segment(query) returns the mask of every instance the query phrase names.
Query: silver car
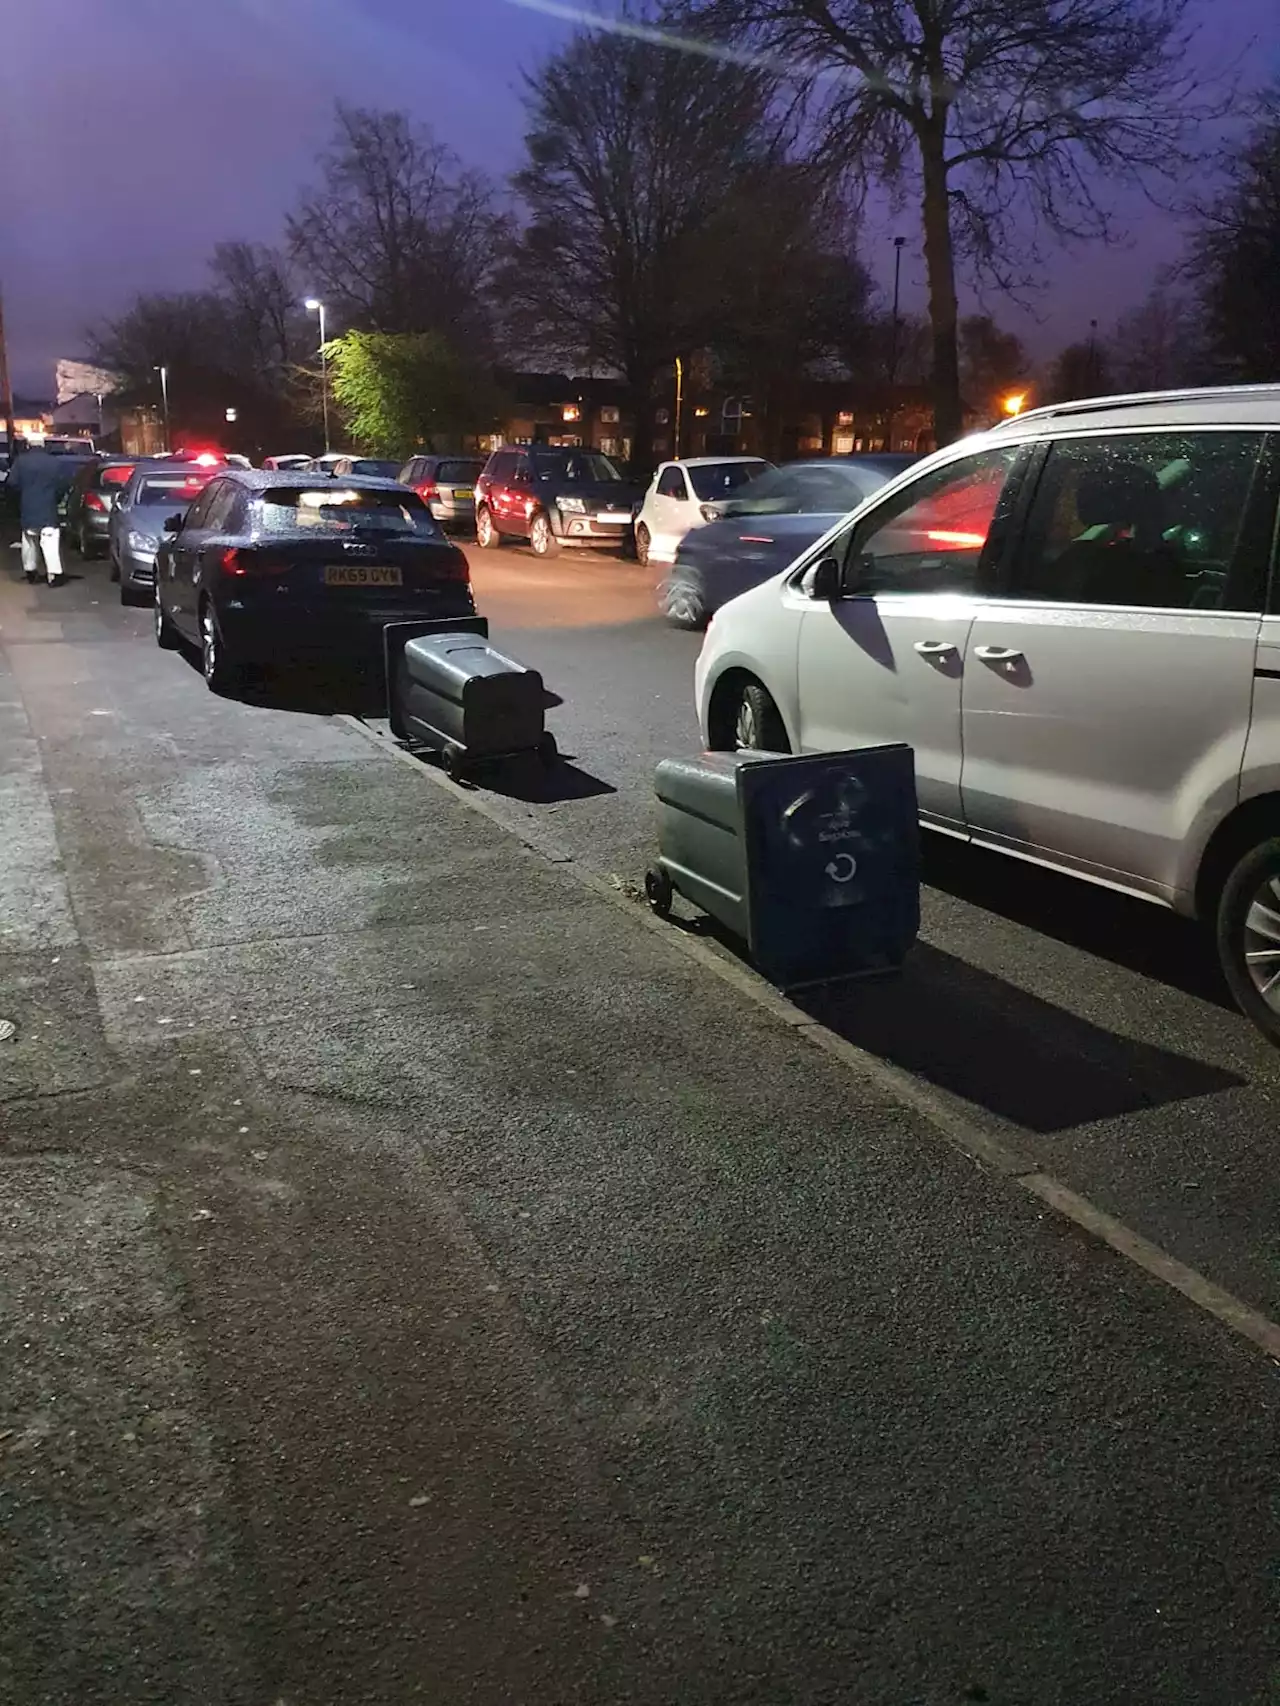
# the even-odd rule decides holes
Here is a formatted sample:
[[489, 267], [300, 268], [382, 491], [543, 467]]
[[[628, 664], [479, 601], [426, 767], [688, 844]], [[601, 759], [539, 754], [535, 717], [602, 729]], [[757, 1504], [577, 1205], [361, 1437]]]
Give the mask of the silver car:
[[1212, 926], [1224, 974], [1241, 1008], [1280, 1043], [1280, 582], [1275, 565], [1280, 493], [1280, 386], [1106, 398], [1035, 411], [925, 459], [826, 532], [782, 573], [724, 606], [711, 623], [697, 668], [697, 706], [707, 744], [801, 752], [905, 741], [914, 749], [921, 820], [926, 827], [1196, 916]]
[[437, 521], [446, 529], [474, 530], [475, 521], [475, 484], [485, 465], [485, 459], [440, 455], [421, 455], [413, 458], [401, 468], [397, 476], [400, 482], [417, 491]]
[[184, 513], [218, 470], [168, 462], [140, 463], [120, 493], [110, 515], [107, 541], [111, 579], [119, 582], [121, 603], [128, 606], [152, 603], [156, 558], [166, 517]]

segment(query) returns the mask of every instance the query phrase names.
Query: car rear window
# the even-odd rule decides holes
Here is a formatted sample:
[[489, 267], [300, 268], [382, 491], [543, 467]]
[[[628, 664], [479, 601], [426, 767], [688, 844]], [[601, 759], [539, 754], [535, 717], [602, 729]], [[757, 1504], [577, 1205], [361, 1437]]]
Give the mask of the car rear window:
[[350, 473], [366, 477], [396, 478], [400, 465], [392, 461], [373, 459], [359, 459], [352, 463]]
[[621, 470], [603, 453], [578, 450], [567, 450], [560, 452], [537, 452], [530, 457], [535, 476], [542, 481], [563, 481], [569, 483], [604, 483], [622, 480]]
[[368, 531], [420, 533], [434, 537], [439, 533], [428, 508], [416, 494], [407, 490], [384, 490], [343, 486], [340, 480], [326, 486], [272, 487], [261, 493], [256, 504], [263, 530], [273, 532], [318, 532], [334, 534]]
[[170, 506], [174, 504], [190, 504], [209, 482], [209, 476], [190, 475], [148, 477], [140, 483], [134, 503], [141, 506]]
[[479, 461], [442, 461], [437, 468], [436, 480], [445, 483], [453, 483], [474, 484], [485, 465]]
[[764, 460], [728, 462], [718, 464], [686, 465], [686, 470], [698, 500], [709, 501], [725, 497], [769, 469], [770, 464]]

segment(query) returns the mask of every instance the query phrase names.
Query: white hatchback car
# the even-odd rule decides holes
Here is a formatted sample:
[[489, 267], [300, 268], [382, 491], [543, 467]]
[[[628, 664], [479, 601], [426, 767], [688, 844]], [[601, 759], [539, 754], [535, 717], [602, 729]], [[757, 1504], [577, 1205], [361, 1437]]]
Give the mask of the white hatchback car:
[[1213, 923], [1223, 970], [1240, 1007], [1276, 1042], [1280, 1035], [1280, 386], [1116, 397], [1041, 409], [937, 453], [873, 496], [779, 575], [715, 613], [696, 670], [697, 707], [707, 745], [803, 752], [902, 741], [914, 747], [921, 822], [927, 827], [1140, 896]]
[[636, 517], [634, 532], [637, 556], [641, 564], [673, 562], [680, 540], [692, 529], [720, 518], [715, 501], [727, 499], [750, 481], [774, 466], [762, 458], [743, 456], [716, 457], [699, 457], [661, 463], [655, 472]]

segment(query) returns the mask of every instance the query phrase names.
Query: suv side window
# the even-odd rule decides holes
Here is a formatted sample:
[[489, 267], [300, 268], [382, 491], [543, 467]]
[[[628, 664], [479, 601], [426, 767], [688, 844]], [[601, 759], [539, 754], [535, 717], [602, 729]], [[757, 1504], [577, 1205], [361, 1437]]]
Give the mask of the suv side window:
[[216, 480], [210, 484], [195, 500], [186, 513], [184, 524], [184, 531], [195, 531], [205, 528], [212, 503], [222, 483]]
[[682, 500], [687, 499], [684, 473], [677, 467], [671, 466], [664, 470], [657, 487], [657, 495]]
[[222, 533], [226, 531], [239, 496], [239, 489], [232, 481], [219, 481], [213, 489], [215, 494], [211, 499], [209, 509], [206, 511], [202, 525], [205, 530], [216, 533]]
[[532, 470], [528, 456], [520, 455], [513, 459], [514, 464], [510, 478], [513, 485], [530, 485], [532, 481]]
[[1241, 549], [1250, 502], [1263, 458], [1264, 434], [1205, 430], [1166, 434], [1126, 434], [1058, 440], [1050, 444], [1015, 569], [1012, 597], [1105, 606], [1247, 612], [1260, 611], [1266, 564], [1248, 561], [1256, 552]]
[[509, 485], [512, 481], [517, 459], [515, 455], [510, 453], [499, 453], [494, 455], [488, 470], [488, 477], [491, 483], [499, 485]]
[[844, 566], [844, 585], [850, 593], [973, 593], [985, 591], [1004, 551], [1012, 505], [1011, 473], [1023, 458], [1023, 446], [1013, 444], [963, 457], [925, 475], [902, 490], [851, 528]]

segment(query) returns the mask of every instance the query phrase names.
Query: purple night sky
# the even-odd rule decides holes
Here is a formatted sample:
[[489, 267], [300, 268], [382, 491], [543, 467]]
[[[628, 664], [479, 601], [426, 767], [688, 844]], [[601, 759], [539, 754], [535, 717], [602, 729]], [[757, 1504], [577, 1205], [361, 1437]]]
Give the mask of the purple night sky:
[[[0, 265], [15, 386], [25, 393], [48, 394], [54, 358], [80, 353], [80, 331], [90, 319], [119, 310], [138, 289], [194, 288], [204, 283], [204, 258], [219, 238], [275, 239], [282, 214], [328, 136], [333, 101], [405, 107], [469, 161], [501, 175], [518, 162], [521, 134], [520, 73], [567, 36], [568, 26], [504, 0], [111, 0], [13, 0], [6, 12], [0, 67]], [[1130, 236], [1125, 247], [1049, 255], [1050, 282], [1029, 316], [997, 301], [991, 306], [1042, 355], [1086, 332], [1092, 316], [1108, 327], [1118, 312], [1145, 293], [1153, 269], [1180, 251], [1174, 222], [1139, 202], [1123, 211]], [[1275, 0], [1204, 0], [1205, 48], [1217, 65], [1243, 53], [1243, 75], [1255, 85], [1280, 72], [1280, 8]], [[864, 232], [867, 257], [887, 253], [896, 230], [908, 237], [904, 306], [923, 308], [923, 270], [914, 220], [873, 213]]]

